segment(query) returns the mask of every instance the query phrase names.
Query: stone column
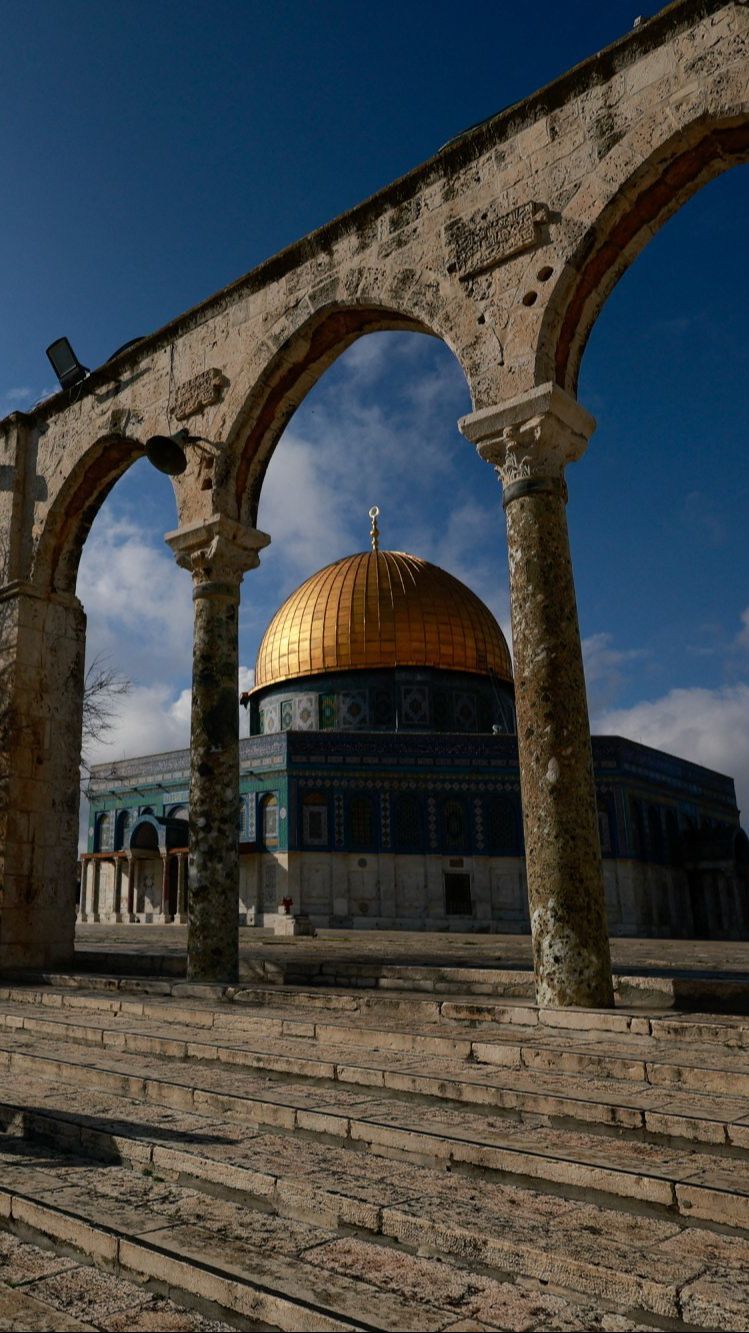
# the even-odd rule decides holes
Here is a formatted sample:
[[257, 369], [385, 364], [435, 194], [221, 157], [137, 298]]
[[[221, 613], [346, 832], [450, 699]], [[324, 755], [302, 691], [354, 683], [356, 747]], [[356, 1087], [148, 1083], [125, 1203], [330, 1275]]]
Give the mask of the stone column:
[[186, 877], [187, 859], [185, 854], [180, 853], [178, 856], [178, 874], [177, 897], [177, 915], [180, 921], [186, 920], [187, 910]]
[[116, 922], [122, 920], [122, 890], [123, 864], [123, 858], [119, 856], [115, 858], [114, 883], [113, 910]]
[[127, 868], [127, 897], [126, 901], [127, 919], [131, 922], [134, 918], [135, 909], [134, 892], [134, 863], [132, 853], [128, 851], [126, 860]]
[[41, 592], [32, 585], [17, 581], [0, 588], [0, 967], [66, 967], [72, 963], [76, 909], [76, 881], [85, 635], [85, 613], [74, 595]]
[[238, 614], [242, 574], [259, 563], [258, 551], [270, 541], [269, 536], [217, 515], [208, 520], [166, 535], [179, 564], [190, 570], [193, 578], [194, 624], [191, 728], [191, 767], [189, 807], [188, 914], [188, 979], [226, 984], [238, 978], [239, 857], [238, 844], [239, 768], [238, 695]]
[[168, 854], [165, 850], [162, 854], [162, 873], [161, 896], [161, 915], [165, 923], [168, 916], [169, 861]]
[[100, 881], [101, 863], [97, 858], [93, 863], [92, 902], [90, 920], [98, 922], [100, 918]]
[[141, 867], [142, 863], [138, 856], [132, 856], [131, 861], [132, 885], [132, 912], [135, 917], [141, 912], [140, 894], [141, 888]]
[[80, 920], [85, 920], [88, 909], [89, 873], [90, 861], [86, 855], [81, 855], [81, 882], [80, 899], [78, 916]]
[[496, 408], [485, 408], [463, 419], [459, 427], [496, 471], [503, 488], [508, 542], [515, 691], [528, 886], [537, 998], [541, 1006], [607, 1007], [614, 1004], [586, 691], [565, 508], [567, 496], [564, 467], [581, 456], [596, 424], [591, 416], [561, 389], [549, 383]]

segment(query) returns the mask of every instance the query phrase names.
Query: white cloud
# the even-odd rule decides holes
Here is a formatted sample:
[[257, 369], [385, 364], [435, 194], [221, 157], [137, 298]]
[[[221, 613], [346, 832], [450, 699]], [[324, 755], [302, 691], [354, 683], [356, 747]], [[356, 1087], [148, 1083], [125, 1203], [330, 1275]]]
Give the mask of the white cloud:
[[[473, 458], [470, 446], [457, 432], [456, 420], [467, 407], [467, 387], [460, 367], [443, 346], [423, 336], [374, 334], [357, 341], [310, 397], [281, 440], [267, 471], [257, 523], [271, 534], [273, 545], [263, 562], [282, 586], [281, 596], [327, 562], [366, 547], [369, 527], [367, 512], [373, 503], [381, 507], [380, 531], [383, 548], [404, 549], [441, 563], [503, 610], [505, 577], [495, 555], [501, 548], [504, 530], [499, 493], [490, 470]], [[472, 467], [486, 471], [486, 507], [472, 499], [468, 480], [476, 481]], [[445, 505], [446, 489], [452, 501]]]
[[600, 632], [582, 639], [582, 647], [589, 706], [592, 712], [611, 707], [625, 680], [627, 664], [643, 659], [646, 655], [643, 649], [622, 650], [613, 646], [613, 636], [606, 632]]
[[749, 682], [715, 689], [697, 688], [675, 688], [660, 698], [635, 704], [631, 707], [603, 712], [594, 718], [594, 730], [599, 733], [621, 735], [711, 768], [735, 778], [739, 808], [745, 812], [743, 823], [747, 824], [746, 813], [749, 809]]
[[742, 628], [737, 637], [737, 644], [742, 648], [749, 650], [749, 607], [741, 615]]
[[190, 675], [193, 615], [189, 574], [179, 568], [162, 540], [157, 545], [149, 529], [129, 517], [118, 515], [116, 510], [103, 510], [84, 548], [76, 589], [89, 617], [88, 659], [104, 654], [116, 670], [139, 684]]
[[23, 386], [21, 387], [14, 387], [5, 391], [4, 397], [11, 403], [18, 403], [28, 401], [32, 396], [32, 389], [28, 387]]

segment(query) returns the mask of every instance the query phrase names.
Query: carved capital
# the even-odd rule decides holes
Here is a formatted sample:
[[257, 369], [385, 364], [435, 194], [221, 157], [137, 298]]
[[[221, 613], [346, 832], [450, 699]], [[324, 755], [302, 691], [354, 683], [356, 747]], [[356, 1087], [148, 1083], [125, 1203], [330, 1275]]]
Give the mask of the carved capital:
[[459, 425], [461, 432], [475, 445], [480, 456], [494, 467], [505, 492], [505, 499], [544, 490], [564, 490], [563, 473], [566, 465], [582, 456], [596, 424], [594, 418], [561, 388], [549, 382], [499, 406], [482, 409], [461, 419]]
[[269, 535], [256, 529], [248, 528], [221, 515], [214, 515], [210, 519], [196, 523], [165, 535], [165, 540], [172, 550], [179, 565], [189, 570], [194, 582], [194, 596], [237, 596], [244, 572], [259, 565], [259, 551], [270, 543]]

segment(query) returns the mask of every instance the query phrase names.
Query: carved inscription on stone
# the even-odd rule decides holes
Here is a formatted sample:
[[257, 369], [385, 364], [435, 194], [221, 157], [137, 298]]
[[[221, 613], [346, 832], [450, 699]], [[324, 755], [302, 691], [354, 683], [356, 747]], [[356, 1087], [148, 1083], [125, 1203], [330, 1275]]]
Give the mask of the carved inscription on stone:
[[492, 268], [512, 257], [539, 244], [541, 240], [541, 225], [546, 218], [543, 205], [530, 201], [502, 214], [496, 202], [466, 218], [457, 218], [445, 225], [444, 238], [449, 257], [449, 266], [452, 271], [457, 270], [461, 278], [466, 279]]
[[220, 400], [228, 381], [220, 369], [211, 368], [193, 377], [177, 387], [174, 402], [173, 414], [176, 419], [182, 420], [197, 414]]

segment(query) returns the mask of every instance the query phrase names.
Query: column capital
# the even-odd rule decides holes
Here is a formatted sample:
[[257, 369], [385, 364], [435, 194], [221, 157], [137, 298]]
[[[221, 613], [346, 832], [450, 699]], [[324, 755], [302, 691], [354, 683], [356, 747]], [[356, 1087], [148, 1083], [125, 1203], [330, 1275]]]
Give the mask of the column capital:
[[222, 515], [214, 515], [209, 518], [165, 534], [165, 540], [172, 550], [179, 565], [191, 572], [194, 582], [194, 595], [236, 595], [244, 572], [259, 565], [259, 551], [270, 543], [270, 535], [236, 522]]
[[546, 490], [564, 490], [563, 473], [565, 466], [581, 457], [596, 426], [595, 419], [573, 398], [557, 385], [550, 382], [497, 406], [485, 408], [463, 417], [458, 423], [461, 431], [476, 447], [480, 456], [494, 467], [505, 491], [505, 504], [520, 495]]

